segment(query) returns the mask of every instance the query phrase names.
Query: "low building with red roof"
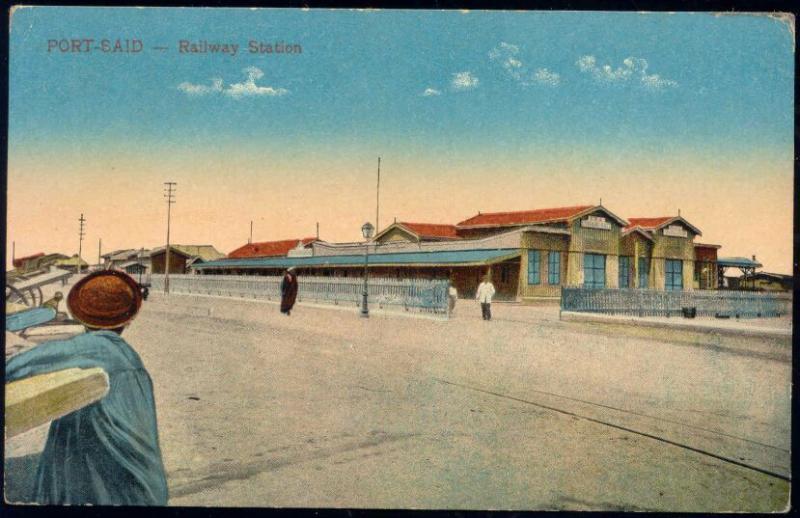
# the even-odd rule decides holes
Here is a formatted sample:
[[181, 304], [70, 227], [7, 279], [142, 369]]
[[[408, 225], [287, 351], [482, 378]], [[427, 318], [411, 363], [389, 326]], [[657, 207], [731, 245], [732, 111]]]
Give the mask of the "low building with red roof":
[[366, 266], [373, 276], [399, 278], [448, 278], [462, 296], [472, 296], [482, 278], [489, 273], [501, 300], [558, 299], [564, 286], [582, 286], [590, 288], [636, 288], [679, 290], [715, 288], [716, 247], [693, 242], [701, 231], [681, 216], [622, 218], [602, 205], [587, 204], [515, 211], [478, 213], [455, 224], [394, 221], [366, 242], [332, 243], [309, 238], [250, 243], [229, 253], [227, 259], [196, 265], [201, 273], [246, 274], [254, 271], [275, 276], [288, 266], [294, 266], [301, 275], [361, 277]]
[[637, 247], [637, 274], [640, 278], [638, 285], [644, 287], [671, 290], [702, 289], [715, 289], [717, 285], [716, 245], [701, 245], [694, 242], [695, 238], [702, 235], [701, 231], [678, 213], [678, 216], [632, 217], [628, 219], [628, 224], [623, 230], [623, 239]]
[[396, 241], [436, 241], [460, 239], [463, 238], [457, 234], [457, 226], [449, 224], [416, 223], [408, 222], [394, 222], [374, 236], [373, 240], [379, 243], [386, 243]]
[[69, 258], [65, 255], [60, 253], [55, 253], [45, 254], [40, 252], [40, 253], [14, 259], [12, 263], [15, 269], [24, 272], [29, 272], [37, 270], [46, 270], [52, 266], [55, 266], [58, 261]]
[[496, 232], [500, 229], [505, 229], [533, 225], [546, 225], [566, 228], [573, 222], [583, 217], [597, 213], [613, 221], [620, 226], [625, 226], [627, 222], [600, 205], [596, 206], [590, 205], [573, 206], [506, 212], [479, 213], [456, 224], [459, 235], [472, 238], [484, 236]]
[[679, 216], [641, 217], [629, 218], [626, 230], [637, 228], [650, 232], [654, 232], [670, 226], [685, 226], [697, 235], [702, 235], [702, 232], [696, 227], [691, 224], [685, 219]]
[[12, 263], [14, 267], [20, 269], [24, 269], [27, 264], [45, 255], [43, 252], [17, 258], [14, 258]]
[[456, 224], [460, 228], [491, 227], [521, 225], [537, 223], [550, 223], [566, 221], [593, 207], [589, 205], [578, 206], [551, 208], [506, 212], [480, 213]]
[[312, 237], [307, 237], [305, 238], [299, 238], [275, 241], [270, 241], [251, 243], [246, 244], [230, 252], [226, 257], [234, 259], [241, 258], [272, 257], [287, 256], [291, 250], [301, 247], [305, 248], [318, 238]]

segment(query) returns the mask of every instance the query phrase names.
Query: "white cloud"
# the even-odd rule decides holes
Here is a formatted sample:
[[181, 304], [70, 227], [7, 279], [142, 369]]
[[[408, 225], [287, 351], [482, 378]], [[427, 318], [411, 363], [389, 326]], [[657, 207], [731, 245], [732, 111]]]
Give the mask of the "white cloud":
[[510, 53], [517, 54], [519, 51], [519, 47], [516, 45], [511, 44], [504, 42], [499, 43], [499, 48], [505, 51], [512, 52]]
[[509, 75], [518, 80], [522, 77], [522, 72], [524, 69], [523, 65], [521, 61], [513, 57], [508, 57], [502, 64], [503, 67]]
[[246, 96], [279, 96], [288, 93], [288, 90], [281, 88], [274, 88], [270, 86], [261, 86], [256, 84], [256, 81], [264, 76], [263, 71], [256, 67], [248, 67], [243, 70], [248, 78], [243, 82], [230, 84], [225, 88], [224, 81], [220, 78], [213, 78], [210, 85], [194, 84], [187, 82], [180, 83], [177, 88], [190, 96], [201, 96], [211, 94], [221, 93], [238, 100]]
[[644, 58], [630, 57], [623, 60], [622, 66], [615, 68], [607, 64], [598, 67], [596, 58], [591, 55], [583, 55], [575, 62], [581, 72], [589, 74], [597, 81], [603, 83], [621, 83], [633, 80], [645, 88], [652, 90], [660, 90], [666, 88], [679, 86], [676, 81], [663, 78], [656, 74], [647, 74], [648, 62]]
[[206, 85], [198, 85], [187, 82], [184, 82], [178, 85], [178, 89], [191, 96], [198, 95], [196, 96], [204, 95], [215, 92], [221, 92], [223, 89], [223, 80], [219, 78], [213, 78], [210, 86]]
[[504, 63], [504, 66], [509, 69], [514, 69], [523, 67], [522, 66], [522, 62], [517, 59], [513, 57], [509, 57]]
[[456, 90], [467, 90], [472, 89], [477, 87], [479, 83], [479, 79], [473, 75], [470, 71], [465, 71], [461, 72], [454, 73], [451, 83], [452, 87]]
[[490, 60], [499, 64], [510, 77], [524, 86], [529, 86], [533, 84], [547, 85], [553, 87], [560, 85], [561, 75], [551, 71], [546, 68], [539, 68], [534, 72], [531, 73], [527, 67], [519, 57], [520, 50], [519, 46], [505, 42], [501, 42], [488, 53]]
[[551, 71], [546, 68], [540, 68], [534, 73], [533, 78], [537, 83], [554, 87], [559, 85], [561, 80], [560, 74]]
[[657, 90], [670, 87], [677, 87], [678, 83], [676, 81], [662, 78], [657, 74], [651, 75], [643, 75], [642, 79], [642, 83], [645, 88]]
[[494, 48], [488, 53], [490, 60], [499, 63], [510, 76], [516, 80], [520, 80], [524, 74], [525, 68], [521, 60], [515, 57], [519, 52], [519, 47], [502, 41], [498, 46]]
[[264, 73], [257, 67], [248, 67], [243, 70], [247, 74], [247, 79], [242, 83], [238, 83], [230, 84], [228, 88], [224, 90], [225, 94], [235, 99], [239, 99], [246, 96], [260, 96], [264, 95], [271, 96], [279, 96], [288, 93], [288, 90], [281, 88], [274, 88], [270, 86], [260, 86], [255, 84], [255, 81], [263, 77]]
[[426, 90], [422, 93], [422, 96], [436, 96], [441, 95], [441, 91], [434, 88], [428, 88], [424, 89]]
[[596, 67], [596, 58], [590, 55], [586, 55], [579, 58], [576, 63], [582, 72], [586, 72], [592, 70]]

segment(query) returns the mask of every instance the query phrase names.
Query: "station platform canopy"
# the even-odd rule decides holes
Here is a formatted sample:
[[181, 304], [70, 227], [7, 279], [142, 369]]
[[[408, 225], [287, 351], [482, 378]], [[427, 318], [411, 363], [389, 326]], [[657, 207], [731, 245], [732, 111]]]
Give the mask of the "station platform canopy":
[[762, 267], [762, 264], [754, 260], [748, 258], [742, 257], [728, 257], [724, 258], [719, 258], [717, 261], [717, 265], [720, 267], [754, 268], [758, 268]]
[[[370, 267], [385, 266], [439, 267], [452, 266], [477, 266], [497, 263], [518, 257], [522, 254], [519, 249], [512, 249], [462, 250], [394, 253], [369, 253], [368, 262]], [[365, 256], [361, 255], [334, 255], [299, 257], [273, 257], [238, 259], [223, 259], [192, 265], [196, 270], [279, 268], [353, 267], [364, 266]]]

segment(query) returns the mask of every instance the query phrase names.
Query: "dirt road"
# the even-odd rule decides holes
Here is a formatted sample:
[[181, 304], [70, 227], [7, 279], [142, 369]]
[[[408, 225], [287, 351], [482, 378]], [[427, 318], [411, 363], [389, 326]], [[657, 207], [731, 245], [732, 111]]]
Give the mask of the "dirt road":
[[496, 305], [493, 322], [481, 321], [479, 307], [460, 300], [454, 320], [440, 321], [387, 316], [360, 319], [355, 312], [299, 306], [287, 318], [273, 304], [197, 297], [153, 294], [125, 336], [141, 354], [155, 384], [161, 441], [173, 505], [489, 509], [555, 509], [709, 511], [774, 511], [786, 508], [789, 492], [791, 342], [715, 336], [677, 336], [629, 333], [602, 326], [558, 321], [557, 310]]

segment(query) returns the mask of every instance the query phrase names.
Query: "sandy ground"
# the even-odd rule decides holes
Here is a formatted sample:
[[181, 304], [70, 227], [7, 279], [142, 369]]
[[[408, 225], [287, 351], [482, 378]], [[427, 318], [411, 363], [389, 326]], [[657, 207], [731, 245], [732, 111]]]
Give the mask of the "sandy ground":
[[[760, 339], [697, 333], [673, 333], [619, 326], [558, 321], [558, 308], [533, 308], [495, 304], [493, 322], [483, 322], [477, 304], [460, 300], [453, 320], [440, 321], [383, 315], [361, 320], [355, 312], [299, 306], [287, 318], [271, 303], [153, 294], [125, 336], [141, 355], [154, 381], [161, 441], [173, 505], [303, 507], [717, 511], [777, 511], [787, 508], [789, 492], [791, 346], [790, 339]], [[47, 431], [44, 426], [6, 442], [7, 496], [22, 494]]]

